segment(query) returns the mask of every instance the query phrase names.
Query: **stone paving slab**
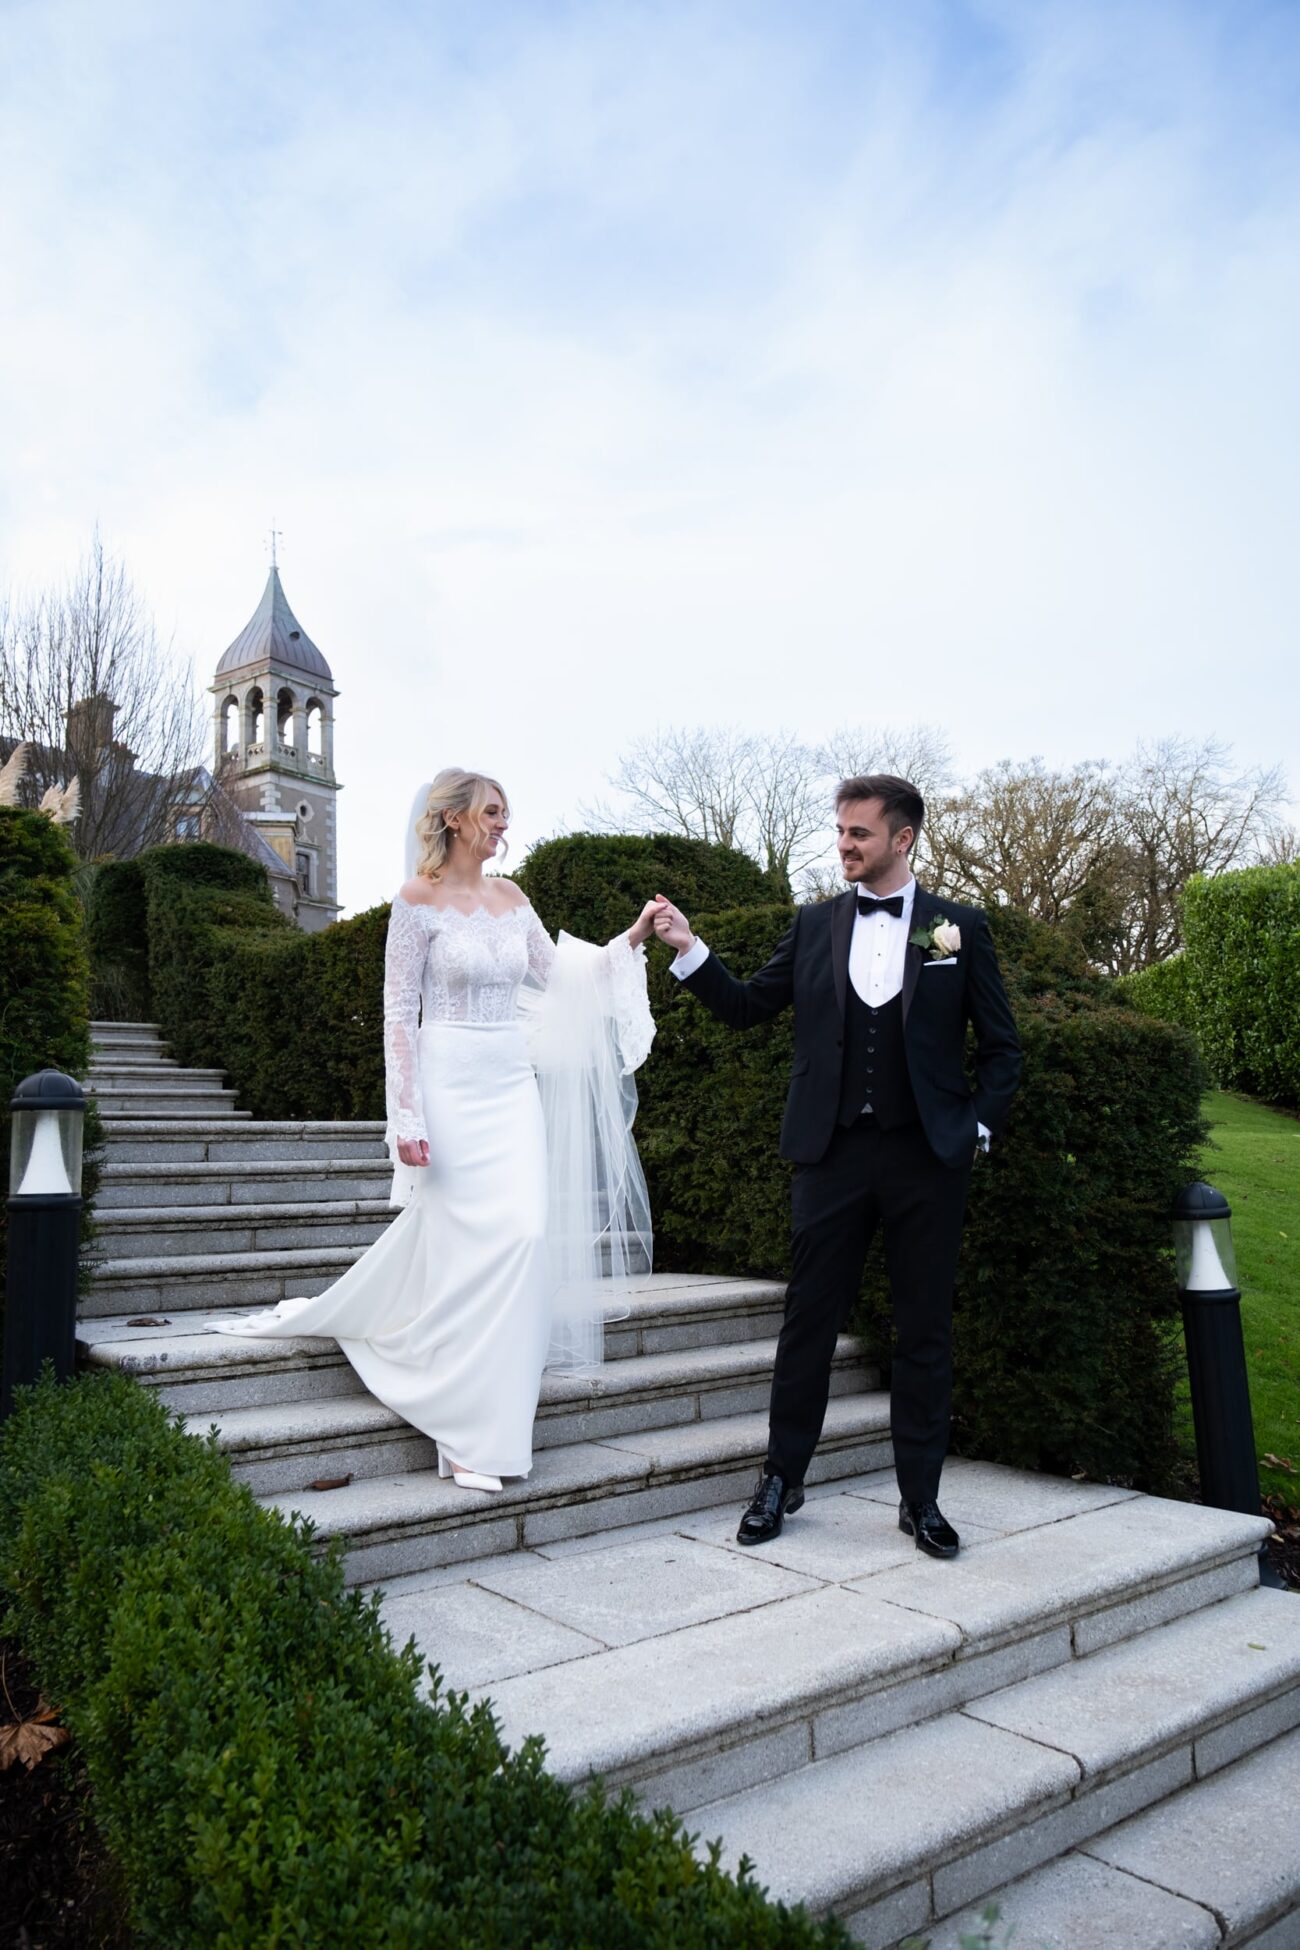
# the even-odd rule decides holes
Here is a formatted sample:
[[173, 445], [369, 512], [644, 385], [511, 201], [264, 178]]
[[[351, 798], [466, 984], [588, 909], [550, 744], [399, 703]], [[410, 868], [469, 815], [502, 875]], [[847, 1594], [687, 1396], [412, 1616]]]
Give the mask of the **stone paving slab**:
[[[551, 1764], [565, 1779], [580, 1779], [593, 1772], [616, 1776], [647, 1760], [713, 1739], [744, 1740], [761, 1723], [789, 1719], [832, 1697], [947, 1662], [958, 1643], [954, 1629], [832, 1586], [603, 1653], [556, 1672], [522, 1676], [490, 1692], [508, 1737], [515, 1745], [529, 1733], [542, 1732], [551, 1751]], [[601, 1556], [581, 1560], [583, 1569], [599, 1567]]]
[[[884, 1509], [841, 1491], [838, 1482], [810, 1492], [802, 1510], [788, 1520], [779, 1539], [760, 1547], [741, 1546], [735, 1538], [741, 1507], [706, 1512], [681, 1520], [681, 1533], [750, 1558], [760, 1555], [764, 1561], [828, 1582], [841, 1582], [874, 1576], [878, 1572], [917, 1561], [916, 1542], [899, 1531], [895, 1504]], [[966, 1548], [992, 1540], [997, 1534], [965, 1526], [962, 1539]]]
[[[1011, 1928], [1017, 1950], [1117, 1950], [1217, 1950], [1222, 1940], [1215, 1918], [1205, 1909], [1148, 1881], [1121, 1873], [1081, 1854], [1072, 1854], [999, 1889], [991, 1899], [1000, 1908], [1000, 1920], [993, 1932], [995, 1943]], [[927, 1950], [961, 1950], [962, 1936], [978, 1931], [984, 1902], [926, 1931]]]
[[386, 1597], [383, 1616], [399, 1647], [413, 1636], [424, 1659], [439, 1666], [447, 1684], [457, 1689], [482, 1686], [524, 1672], [537, 1672], [601, 1649], [596, 1641], [472, 1582], [463, 1581]]
[[1009, 1632], [1022, 1630], [1032, 1619], [1047, 1620], [1102, 1607], [1122, 1590], [1129, 1596], [1234, 1557], [1251, 1559], [1247, 1573], [1253, 1578], [1253, 1554], [1268, 1529], [1267, 1521], [1191, 1505], [1138, 1497], [1047, 1522], [1032, 1531], [1021, 1530], [966, 1552], [944, 1566], [944, 1579], [933, 1578], [931, 1562], [918, 1554], [910, 1565], [872, 1577], [872, 1595], [951, 1619], [971, 1640], [986, 1644]]
[[1061, 1668], [969, 1704], [965, 1714], [1074, 1756], [1087, 1779], [1095, 1781], [1143, 1756], [1195, 1738], [1204, 1730], [1276, 1695], [1294, 1694], [1300, 1711], [1300, 1606], [1289, 1593], [1259, 1588]]
[[1160, 1885], [1216, 1913], [1227, 1924], [1229, 1942], [1250, 1941], [1260, 1930], [1286, 1916], [1292, 1918], [1294, 1944], [1300, 1945], [1300, 1734], [1298, 1730], [1087, 1843], [1084, 1852], [1112, 1869]]
[[740, 1559], [679, 1535], [626, 1544], [584, 1561], [580, 1567], [521, 1554], [515, 1563], [472, 1572], [474, 1582], [603, 1642], [606, 1647], [625, 1645], [763, 1606], [817, 1588], [813, 1581], [766, 1563]]
[[[961, 1532], [970, 1524], [1002, 1534], [1033, 1528], [1108, 1505], [1139, 1499], [1139, 1493], [1110, 1485], [1089, 1483], [960, 1458], [950, 1458], [944, 1466], [939, 1500], [944, 1513]], [[843, 1486], [848, 1493], [897, 1506], [898, 1488], [892, 1471], [883, 1471]]]
[[1067, 1801], [1080, 1776], [1071, 1757], [956, 1714], [901, 1731], [693, 1812], [691, 1824], [704, 1842], [721, 1839], [725, 1864], [733, 1868], [743, 1854], [754, 1859], [756, 1877], [778, 1900], [849, 1911], [919, 1877], [931, 1862], [944, 1860], [989, 1836], [1015, 1829], [1027, 1817]]

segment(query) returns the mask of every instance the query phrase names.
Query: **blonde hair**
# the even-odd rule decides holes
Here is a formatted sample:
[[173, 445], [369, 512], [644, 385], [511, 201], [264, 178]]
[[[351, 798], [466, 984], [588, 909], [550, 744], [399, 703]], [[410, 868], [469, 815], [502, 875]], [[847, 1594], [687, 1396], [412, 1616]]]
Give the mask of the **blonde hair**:
[[441, 878], [449, 853], [452, 835], [447, 815], [456, 814], [476, 825], [480, 824], [484, 807], [495, 793], [508, 813], [509, 809], [503, 787], [491, 776], [450, 766], [439, 772], [432, 783], [424, 812], [415, 823], [417, 842], [416, 875], [435, 882]]

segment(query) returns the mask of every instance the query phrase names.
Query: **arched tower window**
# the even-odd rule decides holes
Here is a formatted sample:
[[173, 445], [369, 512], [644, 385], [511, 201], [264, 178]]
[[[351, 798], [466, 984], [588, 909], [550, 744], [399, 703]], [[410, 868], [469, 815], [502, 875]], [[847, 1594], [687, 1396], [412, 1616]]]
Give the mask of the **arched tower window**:
[[324, 720], [323, 707], [317, 699], [310, 699], [306, 707], [307, 721], [307, 748], [309, 755], [318, 757], [323, 754]]
[[240, 743], [239, 708], [238, 699], [232, 695], [226, 698], [221, 707], [221, 751], [223, 755], [238, 748]]
[[276, 713], [278, 742], [282, 747], [292, 748], [295, 743], [295, 700], [293, 692], [288, 687], [282, 687], [278, 693]]
[[260, 745], [263, 741], [265, 729], [265, 709], [263, 692], [259, 686], [254, 686], [245, 697], [245, 720], [246, 742], [250, 745]]

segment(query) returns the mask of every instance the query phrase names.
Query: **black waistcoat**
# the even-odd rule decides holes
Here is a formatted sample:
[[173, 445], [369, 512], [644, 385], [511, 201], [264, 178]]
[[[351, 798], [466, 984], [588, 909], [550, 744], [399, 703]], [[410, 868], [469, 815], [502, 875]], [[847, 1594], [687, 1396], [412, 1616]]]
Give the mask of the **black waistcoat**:
[[908, 1070], [904, 1043], [901, 993], [879, 1008], [871, 1008], [863, 1002], [850, 982], [847, 987], [842, 1082], [838, 1120], [844, 1127], [852, 1124], [869, 1107], [881, 1129], [887, 1130], [918, 1122], [918, 1112]]

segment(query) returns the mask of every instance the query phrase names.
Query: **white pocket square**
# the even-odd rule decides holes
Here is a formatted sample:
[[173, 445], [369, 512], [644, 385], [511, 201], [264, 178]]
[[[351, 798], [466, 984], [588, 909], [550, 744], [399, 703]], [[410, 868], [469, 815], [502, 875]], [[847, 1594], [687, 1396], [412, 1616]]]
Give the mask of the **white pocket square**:
[[926, 968], [946, 967], [956, 965], [959, 956], [954, 955], [928, 960], [922, 965]]

